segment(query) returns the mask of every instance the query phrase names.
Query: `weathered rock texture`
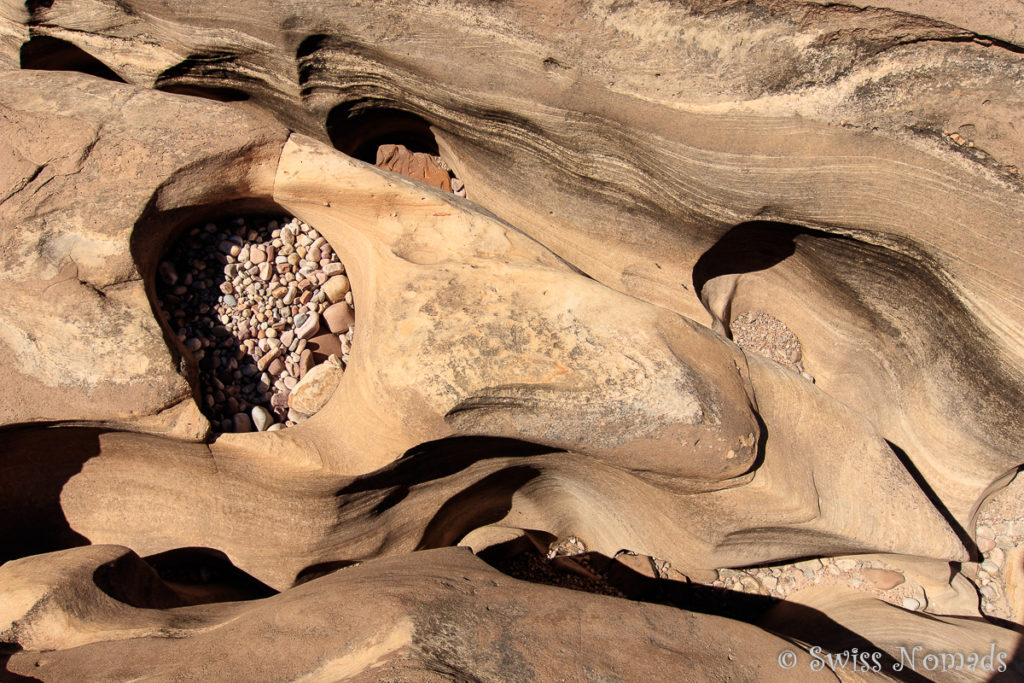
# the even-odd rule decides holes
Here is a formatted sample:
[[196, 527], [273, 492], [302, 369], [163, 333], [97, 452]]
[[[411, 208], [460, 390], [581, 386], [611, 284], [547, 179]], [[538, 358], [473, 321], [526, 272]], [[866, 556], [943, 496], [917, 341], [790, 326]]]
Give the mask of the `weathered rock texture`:
[[[517, 538], [569, 538], [608, 558], [628, 548], [701, 582], [714, 570], [838, 554], [879, 553], [930, 574], [930, 613], [965, 614], [961, 562], [978, 558], [973, 521], [980, 505], [1024, 464], [1019, 445], [1024, 428], [1024, 117], [1024, 21], [1010, 0], [971, 10], [934, 0], [898, 0], [867, 8], [812, 2], [567, 3], [401, 2], [306, 4], [59, 0], [0, 4], [0, 434], [0, 634], [7, 673], [54, 680], [205, 679], [625, 680], [663, 678], [794, 680], [776, 659], [784, 648], [798, 653], [800, 681], [817, 673], [848, 681], [890, 675], [901, 646], [995, 645], [1022, 674], [1016, 632], [971, 619], [931, 619], [830, 591], [734, 619], [702, 614], [700, 604], [650, 605], [513, 581], [453, 545], [498, 551]], [[194, 404], [197, 371], [170, 328], [152, 312], [158, 260], [185, 228], [215, 215], [274, 210], [290, 211], [328, 238], [344, 262], [359, 315], [348, 368], [317, 415], [293, 429], [209, 438], [209, 426]], [[465, 185], [469, 201], [342, 154], [379, 143], [436, 153]], [[798, 339], [803, 375], [729, 342], [730, 324], [769, 315]], [[811, 647], [842, 653], [852, 642], [887, 653], [883, 672], [810, 670]], [[166, 563], [213, 552], [233, 579], [174, 582]]]

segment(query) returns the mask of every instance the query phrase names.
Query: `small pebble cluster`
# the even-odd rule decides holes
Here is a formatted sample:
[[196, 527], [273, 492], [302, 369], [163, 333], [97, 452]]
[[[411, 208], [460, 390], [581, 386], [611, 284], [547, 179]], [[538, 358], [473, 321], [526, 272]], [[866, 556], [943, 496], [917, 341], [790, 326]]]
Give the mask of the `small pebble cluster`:
[[[1014, 480], [982, 505], [977, 514], [976, 538], [982, 561], [977, 566], [974, 581], [979, 588], [982, 612], [987, 615], [1024, 624], [1024, 475], [1018, 473]], [[965, 567], [966, 574], [972, 567]]]
[[310, 226], [294, 218], [244, 217], [213, 222], [191, 228], [158, 266], [157, 296], [160, 312], [187, 351], [198, 361], [202, 411], [220, 433], [274, 430], [300, 422], [309, 415], [289, 408], [289, 397], [312, 367], [329, 359], [340, 369], [348, 363], [354, 325], [354, 305], [345, 269], [329, 243]]
[[712, 582], [713, 586], [746, 593], [764, 595], [784, 600], [793, 593], [817, 585], [843, 586], [866, 592], [877, 598], [915, 612], [928, 606], [927, 596], [923, 587], [904, 571], [880, 561], [849, 557], [820, 557], [783, 565], [736, 570], [732, 569], [717, 569], [718, 578]]
[[801, 343], [798, 338], [783, 322], [763, 311], [743, 312], [729, 323], [733, 342], [743, 348], [771, 359], [798, 372], [803, 372]]

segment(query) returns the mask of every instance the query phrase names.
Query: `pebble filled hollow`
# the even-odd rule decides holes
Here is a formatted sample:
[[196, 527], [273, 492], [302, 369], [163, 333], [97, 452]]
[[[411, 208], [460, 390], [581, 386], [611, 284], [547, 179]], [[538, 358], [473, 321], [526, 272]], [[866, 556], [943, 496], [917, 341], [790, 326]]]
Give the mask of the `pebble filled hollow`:
[[332, 395], [348, 363], [354, 327], [354, 302], [345, 269], [331, 245], [313, 227], [293, 217], [263, 215], [220, 219], [187, 229], [158, 265], [156, 288], [158, 312], [199, 367], [197, 401], [216, 433], [276, 430], [302, 422], [321, 408]]

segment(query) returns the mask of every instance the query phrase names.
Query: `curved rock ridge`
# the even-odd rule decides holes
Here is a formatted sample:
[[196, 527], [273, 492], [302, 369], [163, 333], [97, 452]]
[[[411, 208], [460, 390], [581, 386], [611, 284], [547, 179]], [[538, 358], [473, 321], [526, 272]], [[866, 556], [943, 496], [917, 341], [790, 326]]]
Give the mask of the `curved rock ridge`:
[[[410, 111], [431, 126], [447, 161], [474, 194], [470, 198], [515, 225], [594, 278], [615, 289], [700, 320], [729, 325], [723, 315], [748, 289], [743, 280], [721, 292], [692, 271], [702, 257], [719, 248], [736, 225], [753, 220], [780, 222], [855, 239], [815, 242], [815, 270], [787, 273], [812, 245], [799, 239], [792, 256], [765, 269], [770, 277], [756, 285], [769, 311], [803, 338], [827, 340], [807, 356], [806, 369], [826, 391], [870, 417], [883, 436], [904, 453], [965, 529], [988, 485], [1020, 463], [1006, 452], [1020, 426], [1024, 337], [1020, 241], [1012, 227], [1024, 220], [1020, 174], [1020, 42], [1012, 23], [993, 31], [1008, 5], [996, 2], [968, 15], [945, 3], [917, 0], [870, 8], [775, 2], [763, 11], [742, 3], [669, 5], [650, 3], [542, 10], [531, 4], [440, 3], [410, 10], [397, 2], [337, 7], [322, 16], [252, 2], [245, 22], [213, 5], [202, 16], [174, 3], [135, 2], [115, 7], [83, 1], [33, 7], [31, 32], [72, 42], [141, 87], [183, 88], [223, 99], [226, 88], [250, 99], [234, 108], [261, 106], [293, 129], [320, 139], [345, 137], [345, 122], [331, 124], [332, 111]], [[453, 63], [487, 63], [478, 45], [504, 56], [499, 80]], [[913, 334], [930, 328], [938, 307], [948, 312], [941, 336]], [[571, 55], [558, 45], [569, 26], [580, 41]], [[843, 254], [861, 248], [872, 252], [870, 267]], [[906, 296], [902, 272], [913, 268], [916, 295]], [[129, 52], [119, 47], [134, 36], [145, 36]], [[836, 283], [826, 301], [822, 288], [821, 279]], [[848, 383], [852, 357], [861, 381]]]
[[[58, 632], [61, 640], [37, 641], [62, 647], [46, 653], [15, 653], [6, 664], [11, 673], [61, 680], [84, 676], [93, 679], [119, 679], [141, 669], [158, 678], [192, 677], [199, 671], [206, 677], [286, 678], [290, 680], [382, 680], [397, 676], [432, 681], [466, 677], [485, 680], [522, 680], [554, 671], [592, 677], [625, 674], [654, 676], [693, 667], [714, 676], [742, 676], [764, 680], [788, 680], [773, 663], [778, 651], [793, 645], [754, 626], [711, 616], [531, 584], [506, 577], [462, 549], [442, 549], [369, 563], [331, 574], [262, 601], [177, 609], [172, 613], [122, 606], [121, 621], [165, 619], [160, 629], [136, 630], [129, 641], [100, 641], [99, 624], [79, 622]], [[43, 629], [44, 624], [80, 607], [82, 603], [70, 600], [31, 609], [21, 629]], [[89, 565], [80, 548], [50, 559], [60, 565]], [[252, 649], [246, 644], [267, 638], [268, 623], [273, 622], [272, 646]], [[641, 650], [621, 648], [623, 640], [636, 641]], [[809, 680], [831, 680], [830, 674], [811, 674]], [[581, 642], [593, 648], [589, 655], [576, 650]], [[69, 638], [69, 630], [79, 631], [76, 639]]]
[[[1008, 676], [1022, 674], [1020, 636], [1000, 619], [1018, 616], [1024, 519], [996, 498], [1024, 465], [1024, 269], [1020, 22], [1006, 21], [1013, 4], [995, 0], [973, 12], [936, 0], [893, 0], [867, 8], [816, 2], [618, 3], [455, 2], [298, 5], [64, 0], [0, 4], [0, 404], [0, 569], [0, 675], [66, 679], [480, 680], [704, 678], [886, 680], [906, 650], [1003, 652]], [[196, 355], [156, 307], [158, 269], [176, 240], [197, 224], [268, 213], [293, 215], [335, 248], [347, 275], [331, 299], [359, 308], [360, 324], [337, 346], [346, 361], [319, 365], [329, 381], [271, 407], [301, 423], [284, 430], [229, 434], [206, 420]], [[882, 558], [873, 576], [901, 608], [834, 585], [777, 596], [738, 596], [738, 611], [708, 609], [723, 571], [751, 592], [751, 572], [833, 555], [824, 572], [856, 556]], [[496, 570], [527, 547], [539, 552], [530, 579], [560, 572], [600, 592], [598, 567], [627, 557], [654, 582], [638, 602], [514, 580]], [[810, 666], [815, 652], [840, 656], [853, 648], [880, 653], [882, 671]], [[987, 680], [993, 671], [942, 671], [937, 680]], [[310, 359], [332, 351], [309, 328]], [[414, 174], [422, 183], [339, 152]], [[1005, 592], [981, 584], [1003, 576]]]

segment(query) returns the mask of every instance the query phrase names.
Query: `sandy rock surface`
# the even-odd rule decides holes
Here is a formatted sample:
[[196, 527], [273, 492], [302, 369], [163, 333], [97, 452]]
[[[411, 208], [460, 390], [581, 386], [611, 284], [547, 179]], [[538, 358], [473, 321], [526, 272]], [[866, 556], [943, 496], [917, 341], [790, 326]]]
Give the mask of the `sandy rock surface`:
[[64, 0], [0, 5], [0, 534], [0, 680], [679, 680], [979, 680], [1024, 678], [1019, 628], [1024, 610], [1024, 530], [1020, 438], [1024, 431], [1024, 98], [1020, 7], [1008, 0], [968, 7], [932, 0], [892, 0], [864, 8], [820, 2], [666, 3], [406, 2], [310, 4]]

